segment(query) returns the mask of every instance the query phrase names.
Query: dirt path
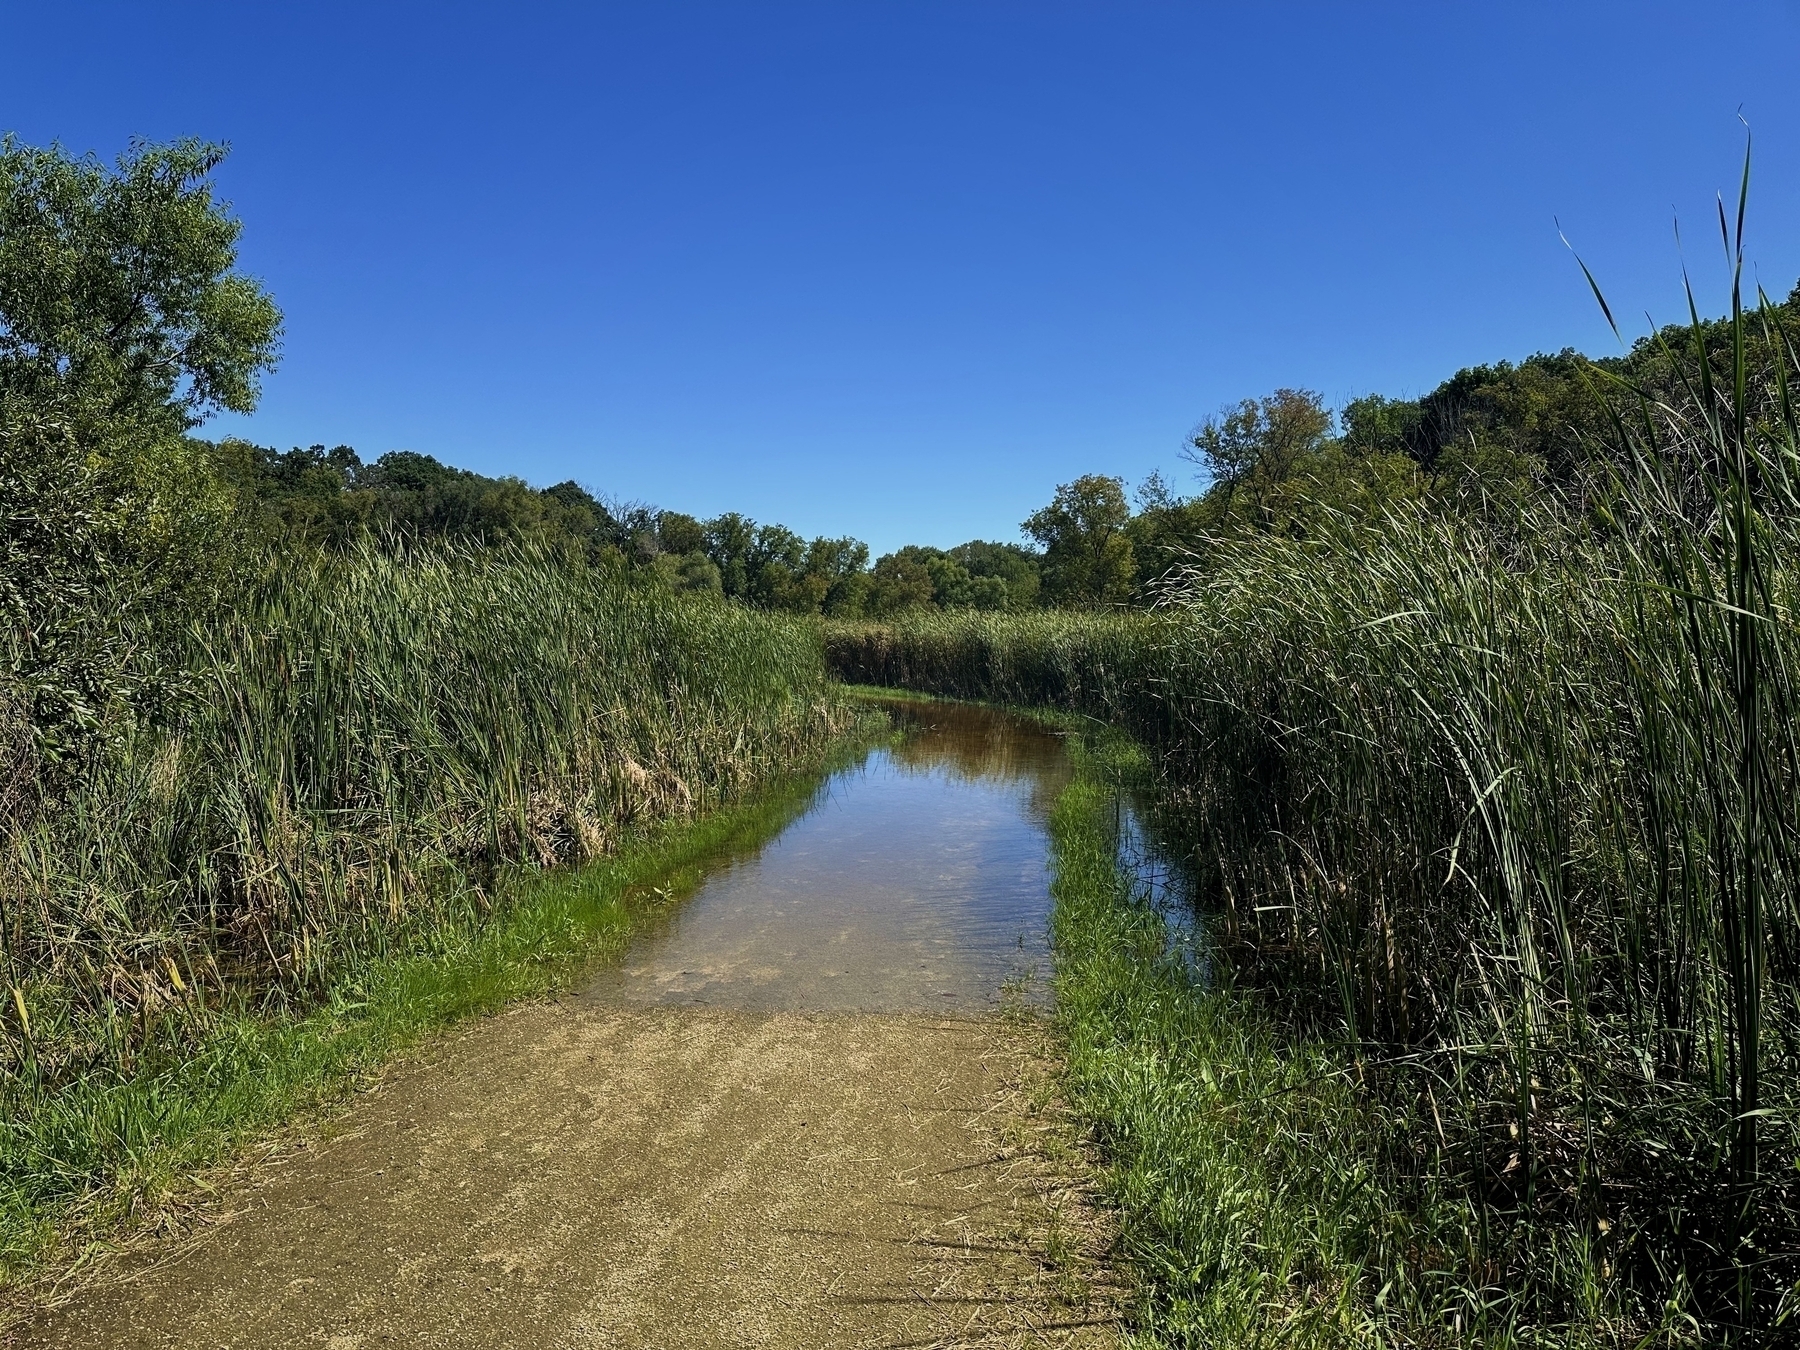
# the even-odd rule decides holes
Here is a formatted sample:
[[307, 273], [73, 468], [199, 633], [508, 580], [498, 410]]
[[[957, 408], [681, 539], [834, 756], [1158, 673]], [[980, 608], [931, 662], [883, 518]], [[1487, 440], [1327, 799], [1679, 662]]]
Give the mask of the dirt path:
[[389, 1345], [476, 1347], [796, 1347], [1112, 1345], [1114, 1296], [1098, 1277], [1099, 1228], [1055, 1143], [1062, 1131], [1053, 1114], [1032, 1114], [1029, 1083], [1035, 1034], [994, 1016], [756, 1013], [687, 1008], [629, 1009], [571, 1002], [526, 1007], [445, 1039], [422, 1060], [397, 1068], [316, 1139], [274, 1155], [227, 1184], [207, 1223], [178, 1252], [122, 1258], [70, 1302], [20, 1329], [18, 1346], [365, 1349]]

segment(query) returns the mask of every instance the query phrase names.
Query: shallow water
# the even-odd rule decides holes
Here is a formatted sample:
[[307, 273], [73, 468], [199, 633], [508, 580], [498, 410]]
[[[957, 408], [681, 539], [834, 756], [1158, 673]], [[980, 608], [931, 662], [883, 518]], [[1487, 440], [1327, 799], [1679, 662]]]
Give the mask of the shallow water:
[[643, 935], [617, 967], [599, 976], [582, 998], [635, 1005], [701, 1005], [796, 1011], [984, 1010], [998, 1006], [1007, 993], [1040, 1003], [1048, 998], [1048, 812], [1071, 773], [1062, 738], [1035, 724], [990, 709], [954, 704], [897, 702], [888, 706], [915, 732], [901, 746], [874, 750], [861, 763], [830, 776], [809, 808], [753, 856], [724, 860], [664, 924]]

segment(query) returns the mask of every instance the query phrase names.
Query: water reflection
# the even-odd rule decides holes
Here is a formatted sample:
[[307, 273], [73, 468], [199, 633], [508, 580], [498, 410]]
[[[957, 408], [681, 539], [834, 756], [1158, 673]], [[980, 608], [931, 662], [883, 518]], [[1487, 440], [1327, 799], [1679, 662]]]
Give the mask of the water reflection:
[[910, 736], [830, 778], [808, 811], [757, 854], [723, 861], [660, 930], [645, 935], [619, 966], [601, 976], [583, 997], [634, 1004], [712, 1004], [762, 1009], [903, 1011], [990, 1008], [1009, 984], [1037, 1001], [1048, 997], [1048, 813], [1071, 768], [1061, 738], [1041, 727], [993, 710], [964, 705], [897, 703], [889, 705]]
[[896, 766], [928, 772], [945, 771], [971, 783], [983, 780], [1023, 784], [1031, 790], [1030, 810], [1039, 821], [1046, 820], [1055, 800], [1070, 779], [1072, 768], [1061, 737], [1037, 724], [974, 705], [881, 699], [898, 726], [911, 735], [892, 752]]
[[1205, 940], [1193, 902], [1195, 891], [1190, 869], [1182, 864], [1176, 851], [1158, 842], [1147, 822], [1154, 817], [1147, 805], [1121, 798], [1116, 803], [1116, 847], [1120, 865], [1132, 875], [1134, 896], [1157, 912], [1163, 921], [1168, 951], [1184, 966], [1190, 979], [1209, 985], [1213, 978], [1210, 947]]
[[[582, 994], [585, 999], [633, 1004], [695, 1004], [805, 1011], [981, 1010], [997, 1006], [1005, 991], [1039, 1004], [1050, 998], [1048, 815], [1073, 772], [1062, 736], [1030, 721], [974, 705], [882, 699], [906, 737], [827, 779], [807, 809], [774, 840], [718, 856], [698, 889]], [[1163, 916], [1171, 951], [1197, 980], [1210, 978], [1206, 950], [1193, 914], [1191, 880], [1146, 826], [1149, 814], [1121, 797], [1116, 819], [1119, 860], [1133, 874], [1137, 896]]]

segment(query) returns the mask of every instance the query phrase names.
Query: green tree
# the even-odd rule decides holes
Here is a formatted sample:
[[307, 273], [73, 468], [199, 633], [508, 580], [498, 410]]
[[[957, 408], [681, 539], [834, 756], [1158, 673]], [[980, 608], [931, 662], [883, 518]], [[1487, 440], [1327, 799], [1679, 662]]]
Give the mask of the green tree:
[[256, 406], [260, 376], [274, 365], [281, 326], [275, 303], [256, 281], [236, 270], [240, 225], [214, 197], [209, 177], [225, 155], [224, 147], [191, 140], [161, 146], [137, 142], [109, 169], [91, 155], [77, 158], [56, 147], [37, 150], [9, 136], [0, 141], [0, 392], [72, 420], [80, 434], [97, 422], [128, 419], [142, 429], [179, 434], [220, 408], [246, 413]]
[[758, 607], [798, 613], [826, 612], [853, 618], [864, 613], [871, 583], [867, 573], [868, 547], [853, 538], [816, 538], [809, 542], [782, 525], [761, 525], [738, 513], [728, 513], [705, 523], [703, 531], [706, 553], [719, 571], [724, 594]]
[[655, 515], [655, 538], [657, 553], [654, 565], [675, 589], [715, 594], [723, 594], [722, 576], [718, 565], [706, 554], [707, 536], [705, 528], [695, 517], [678, 512], [662, 511]]
[[1005, 580], [1000, 576], [974, 574], [958, 559], [948, 552], [933, 550], [925, 565], [933, 583], [935, 604], [946, 609], [1006, 610], [1010, 595]]
[[1132, 543], [1126, 531], [1131, 514], [1122, 479], [1101, 475], [1086, 475], [1058, 487], [1051, 503], [1028, 517], [1022, 528], [1043, 547], [1042, 571], [1044, 592], [1052, 604], [1080, 607], [1118, 605], [1129, 600], [1135, 571]]
[[748, 581], [747, 600], [762, 608], [798, 613], [815, 613], [823, 599], [826, 588], [822, 581], [805, 575], [806, 543], [797, 533], [787, 527], [776, 524], [758, 526], [752, 536], [746, 560]]
[[276, 539], [340, 548], [370, 531], [374, 510], [374, 493], [360, 486], [365, 467], [355, 449], [342, 445], [327, 450], [322, 444], [283, 453], [228, 438], [219, 449], [234, 458], [249, 489], [246, 495], [255, 499]]
[[705, 523], [705, 551], [720, 573], [723, 594], [734, 599], [750, 599], [750, 559], [756, 536], [757, 527], [754, 521], [738, 513], [728, 512]]
[[723, 595], [719, 569], [704, 552], [695, 551], [681, 554], [669, 552], [659, 554], [651, 565], [654, 574], [671, 589], [715, 595]]
[[49, 453], [80, 455], [100, 494], [120, 504], [111, 527], [120, 533], [112, 556], [192, 581], [185, 589], [167, 582], [151, 589], [166, 602], [215, 595], [244, 562], [241, 456], [186, 437], [187, 431], [215, 410], [252, 411], [260, 378], [274, 363], [280, 330], [280, 314], [257, 282], [235, 270], [240, 225], [214, 197], [209, 178], [225, 151], [194, 140], [159, 146], [136, 142], [110, 169], [93, 157], [25, 146], [10, 136], [0, 140], [0, 421]]
[[662, 553], [681, 555], [705, 553], [707, 546], [707, 534], [701, 523], [693, 516], [671, 511], [658, 513], [656, 525], [658, 542]]
[[849, 618], [860, 617], [865, 610], [869, 587], [868, 567], [869, 553], [867, 545], [850, 536], [835, 538], [817, 537], [809, 544], [804, 564], [805, 572], [824, 583], [819, 609], [832, 616]]
[[1323, 449], [1331, 434], [1334, 418], [1317, 393], [1284, 387], [1261, 399], [1247, 399], [1213, 417], [1192, 432], [1184, 456], [1199, 466], [1213, 484], [1220, 485], [1229, 493], [1244, 488], [1259, 493], [1289, 480]]
[[1040, 560], [1035, 552], [1018, 544], [973, 540], [949, 549], [949, 556], [965, 568], [971, 578], [1000, 583], [1004, 588], [1004, 604], [999, 607], [1014, 611], [1029, 609], [1037, 604], [1041, 585]]
[[208, 179], [224, 151], [198, 142], [132, 146], [114, 166], [0, 139], [0, 494], [6, 514], [6, 545], [0, 552], [0, 701], [26, 706], [41, 758], [76, 762], [125, 720], [158, 713], [179, 663], [170, 652], [190, 622], [232, 596], [255, 560], [254, 512], [244, 510], [253, 467], [242, 451], [191, 438], [187, 431], [215, 410], [252, 411], [261, 375], [274, 365], [281, 316], [259, 284], [235, 270], [239, 225], [214, 198]]
[[887, 617], [909, 610], [927, 607], [932, 603], [934, 592], [932, 578], [915, 545], [880, 557], [874, 565], [866, 611], [873, 617]]
[[1422, 440], [1423, 409], [1418, 401], [1370, 395], [1347, 403], [1340, 416], [1343, 443], [1347, 453], [1361, 457], [1377, 454], [1402, 454], [1417, 459]]
[[540, 517], [542, 528], [556, 538], [591, 548], [604, 540], [616, 523], [613, 513], [589, 491], [573, 480], [567, 480], [542, 490], [543, 507]]
[[1156, 600], [1159, 582], [1173, 566], [1192, 558], [1207, 529], [1208, 513], [1203, 499], [1178, 496], [1160, 473], [1153, 471], [1134, 492], [1139, 509], [1127, 526], [1137, 570], [1133, 596], [1135, 602], [1147, 605]]

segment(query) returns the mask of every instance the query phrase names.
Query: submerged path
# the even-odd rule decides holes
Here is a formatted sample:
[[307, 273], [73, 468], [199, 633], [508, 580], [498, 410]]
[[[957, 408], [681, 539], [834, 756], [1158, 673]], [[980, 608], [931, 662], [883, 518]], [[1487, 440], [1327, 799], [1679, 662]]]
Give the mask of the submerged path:
[[73, 1300], [21, 1330], [20, 1346], [336, 1347], [797, 1347], [1113, 1345], [1116, 1313], [1099, 1257], [1104, 1244], [1058, 1116], [1042, 1110], [1042, 1030], [999, 1011], [1001, 991], [1041, 965], [1044, 907], [1042, 808], [1066, 771], [1054, 740], [995, 714], [935, 708], [935, 729], [833, 781], [809, 813], [756, 857], [731, 860], [619, 967], [579, 997], [526, 1007], [461, 1030], [386, 1076], [316, 1139], [283, 1148], [228, 1182], [198, 1235], [177, 1249], [125, 1258]]

